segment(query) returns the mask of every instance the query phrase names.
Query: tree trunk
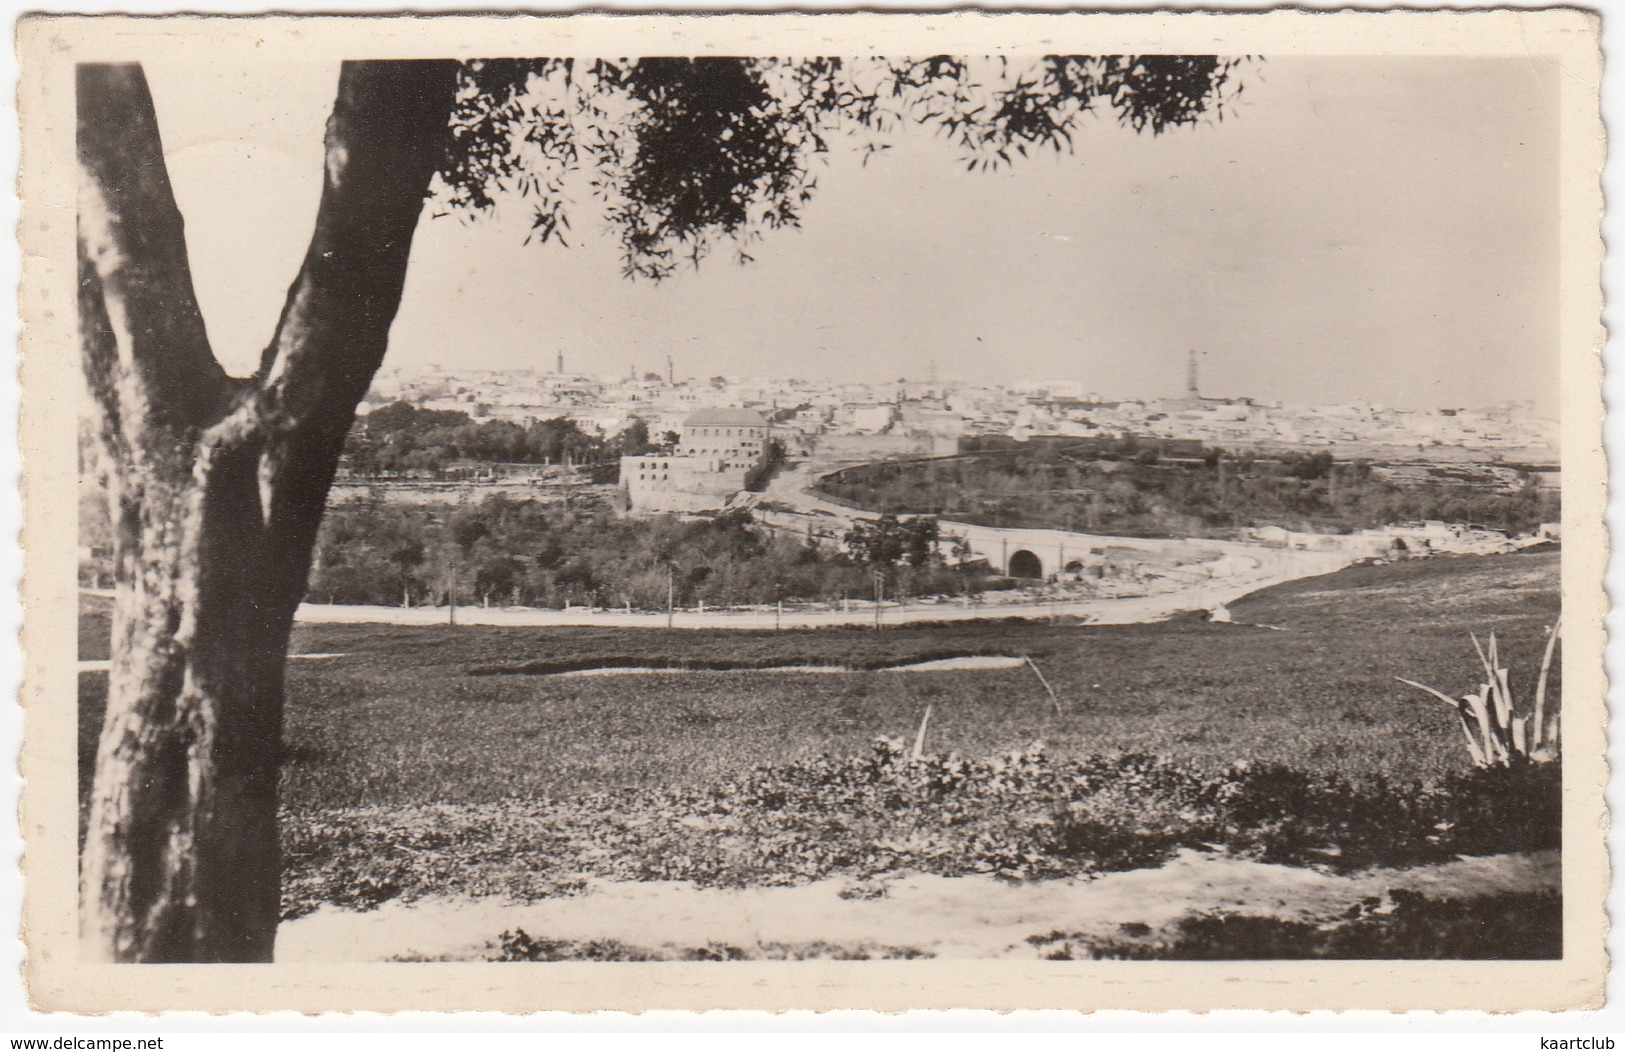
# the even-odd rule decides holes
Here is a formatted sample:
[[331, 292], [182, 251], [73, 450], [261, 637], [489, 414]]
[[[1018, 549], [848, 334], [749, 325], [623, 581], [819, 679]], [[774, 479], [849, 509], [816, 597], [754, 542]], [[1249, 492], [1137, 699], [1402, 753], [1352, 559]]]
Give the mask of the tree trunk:
[[256, 376], [233, 380], [211, 354], [187, 265], [181, 218], [167, 179], [153, 106], [139, 65], [83, 65], [77, 72], [81, 347], [113, 513], [116, 589], [107, 711], [98, 750], [81, 874], [83, 951], [91, 959], [123, 961], [269, 961], [279, 913], [277, 802], [286, 648], [327, 494], [350, 420], [384, 352], [424, 194], [440, 158], [457, 74], [454, 62], [345, 63], [327, 137], [325, 183], [312, 244]]

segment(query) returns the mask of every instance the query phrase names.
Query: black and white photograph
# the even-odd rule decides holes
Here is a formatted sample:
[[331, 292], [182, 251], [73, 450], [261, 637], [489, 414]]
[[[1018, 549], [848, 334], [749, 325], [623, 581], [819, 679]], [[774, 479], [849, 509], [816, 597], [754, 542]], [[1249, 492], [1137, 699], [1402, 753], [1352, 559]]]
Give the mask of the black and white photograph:
[[[1579, 11], [1549, 11], [1510, 32], [1487, 15], [1323, 16], [1312, 33], [1290, 15], [1125, 40], [1130, 15], [925, 22], [906, 16], [704, 20], [537, 19], [507, 27], [438, 20], [25, 21], [23, 121], [44, 195], [23, 386], [29, 530], [27, 849], [55, 845], [29, 872], [36, 997], [85, 1011], [132, 977], [131, 1007], [170, 1007], [162, 980], [101, 965], [256, 963], [326, 977], [316, 1001], [265, 1001], [209, 969], [210, 1007], [368, 1006], [432, 973], [529, 992], [532, 1007], [678, 1005], [732, 1007], [727, 975], [773, 1006], [1003, 1006], [1110, 1007], [1486, 1007], [1491, 973], [1507, 1008], [1576, 1007], [1600, 996], [1603, 968], [1601, 470], [1595, 24]], [[1329, 985], [1297, 1002], [1270, 992], [1363, 962], [1390, 986]], [[597, 999], [552, 1001], [552, 977], [596, 976]], [[443, 992], [434, 1007], [519, 1006]]]

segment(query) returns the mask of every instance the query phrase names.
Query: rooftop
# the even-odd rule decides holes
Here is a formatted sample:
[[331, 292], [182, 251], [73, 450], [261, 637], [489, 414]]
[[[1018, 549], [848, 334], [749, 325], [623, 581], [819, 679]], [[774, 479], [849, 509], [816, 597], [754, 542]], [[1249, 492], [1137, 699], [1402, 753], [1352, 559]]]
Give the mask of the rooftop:
[[712, 408], [700, 410], [688, 416], [684, 421], [684, 426], [736, 426], [769, 427], [768, 422], [759, 414], [751, 410], [740, 408]]

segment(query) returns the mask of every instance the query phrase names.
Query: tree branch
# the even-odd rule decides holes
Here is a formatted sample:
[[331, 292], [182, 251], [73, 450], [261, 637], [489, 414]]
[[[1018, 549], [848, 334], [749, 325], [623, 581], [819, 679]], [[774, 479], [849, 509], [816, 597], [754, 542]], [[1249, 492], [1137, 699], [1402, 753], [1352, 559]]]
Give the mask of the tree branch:
[[386, 353], [388, 333], [399, 306], [412, 240], [429, 185], [445, 153], [459, 64], [452, 61], [367, 61], [344, 63], [334, 110], [327, 126], [325, 180], [312, 241], [256, 378], [260, 385], [255, 411], [267, 439], [261, 486], [268, 526], [289, 531], [283, 546], [295, 563], [289, 572], [302, 594], [303, 566], [354, 410]]
[[[383, 356], [383, 341], [399, 303], [411, 241], [430, 181], [444, 153], [458, 65], [450, 61], [356, 61], [343, 63], [338, 94], [327, 128], [324, 186], [311, 245], [289, 294], [274, 337], [263, 358], [259, 377], [269, 386], [309, 383], [311, 377], [358, 382], [357, 401]], [[361, 337], [368, 345], [357, 348], [348, 337]]]
[[107, 425], [116, 420], [122, 429], [153, 425], [172, 435], [205, 426], [222, 415], [238, 388], [212, 355], [187, 262], [183, 222], [168, 178], [151, 95], [139, 64], [80, 64], [77, 69], [77, 146], [79, 166], [78, 238], [81, 263], [81, 342], [86, 374]]

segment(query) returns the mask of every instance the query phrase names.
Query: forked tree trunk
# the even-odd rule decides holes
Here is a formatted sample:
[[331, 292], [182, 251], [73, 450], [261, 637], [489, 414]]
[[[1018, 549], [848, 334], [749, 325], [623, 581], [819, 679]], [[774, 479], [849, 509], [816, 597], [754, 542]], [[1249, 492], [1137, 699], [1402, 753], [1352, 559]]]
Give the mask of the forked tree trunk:
[[327, 493], [352, 415], [383, 355], [404, 282], [408, 252], [428, 184], [442, 154], [457, 68], [447, 61], [346, 63], [327, 132], [325, 182], [313, 240], [257, 374], [244, 380], [227, 377], [212, 355], [192, 288], [180, 216], [169, 185], [151, 99], [139, 65], [83, 65], [78, 72], [80, 315], [84, 368], [99, 418], [97, 431], [112, 507], [116, 585], [108, 704], [98, 752], [81, 874], [82, 949], [90, 959], [125, 961], [270, 961], [279, 911], [277, 801], [286, 649]]

